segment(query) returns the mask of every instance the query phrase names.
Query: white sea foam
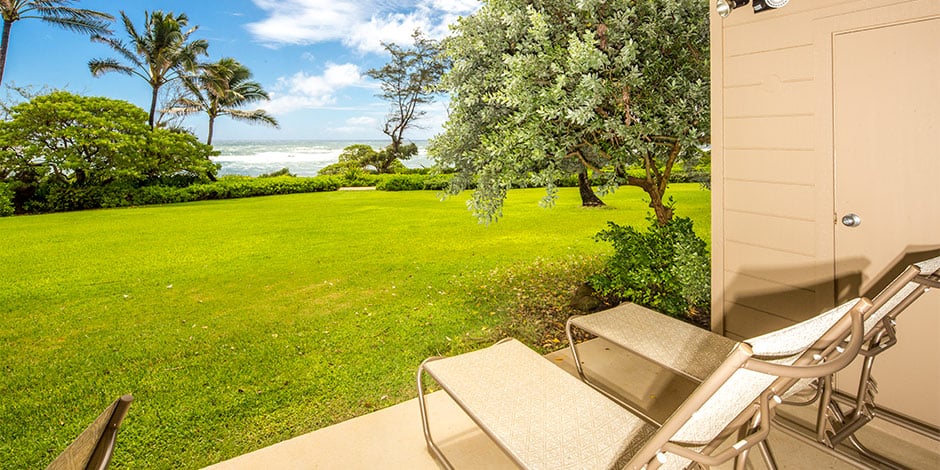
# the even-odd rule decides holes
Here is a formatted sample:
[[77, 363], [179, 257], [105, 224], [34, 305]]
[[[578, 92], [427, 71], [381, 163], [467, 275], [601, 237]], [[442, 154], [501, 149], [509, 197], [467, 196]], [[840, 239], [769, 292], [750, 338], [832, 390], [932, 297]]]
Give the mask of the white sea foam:
[[[218, 175], [239, 175], [256, 176], [277, 171], [287, 167], [291, 173], [300, 176], [316, 176], [320, 169], [337, 162], [340, 154], [345, 147], [358, 143], [369, 145], [377, 149], [384, 147], [389, 142], [379, 141], [356, 142], [352, 141], [221, 141], [212, 146], [221, 154], [211, 159], [222, 166]], [[429, 167], [433, 165], [426, 155], [426, 142], [418, 141], [419, 154], [413, 158], [404, 162], [406, 166], [413, 168]]]

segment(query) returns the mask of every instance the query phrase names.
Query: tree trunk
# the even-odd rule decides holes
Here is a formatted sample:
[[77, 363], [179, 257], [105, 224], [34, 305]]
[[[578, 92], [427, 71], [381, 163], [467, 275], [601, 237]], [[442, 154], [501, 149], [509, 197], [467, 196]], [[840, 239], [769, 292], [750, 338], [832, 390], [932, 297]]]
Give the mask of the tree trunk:
[[159, 90], [159, 86], [155, 86], [157, 87], [153, 87], [152, 94], [151, 104], [148, 121], [149, 125], [152, 131], [155, 127], [154, 118], [155, 120], [155, 113], [157, 105]]
[[579, 189], [583, 207], [594, 207], [605, 206], [605, 203], [597, 197], [590, 185], [587, 170], [583, 169], [578, 175]]
[[208, 132], [206, 145], [212, 145], [212, 141], [214, 129], [214, 122], [215, 118], [214, 117], [210, 115], [209, 119], [208, 128]]
[[645, 179], [627, 176], [627, 184], [639, 187], [650, 197], [649, 207], [653, 209], [659, 225], [664, 225], [670, 221], [673, 215], [673, 209], [663, 203], [663, 195], [659, 190], [660, 185], [651, 182]]
[[2, 83], [3, 76], [5, 68], [5, 62], [6, 60], [11, 32], [12, 22], [4, 19], [2, 29], [2, 38], [0, 38], [0, 83]]

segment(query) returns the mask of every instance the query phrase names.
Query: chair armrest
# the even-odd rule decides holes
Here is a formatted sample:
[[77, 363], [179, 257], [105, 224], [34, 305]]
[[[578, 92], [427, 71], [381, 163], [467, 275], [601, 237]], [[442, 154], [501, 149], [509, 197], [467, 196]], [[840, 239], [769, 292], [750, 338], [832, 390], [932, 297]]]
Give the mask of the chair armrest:
[[[777, 376], [793, 378], [812, 378], [828, 376], [848, 366], [857, 356], [864, 342], [864, 328], [863, 315], [872, 305], [872, 301], [862, 297], [858, 302], [848, 313], [851, 323], [851, 339], [845, 348], [836, 349], [837, 355], [833, 358], [826, 356], [826, 362], [810, 365], [800, 365], [801, 359], [814, 362], [823, 358], [808, 358], [800, 357], [794, 365], [778, 364], [754, 358], [749, 359], [744, 366], [746, 369]], [[844, 323], [841, 319], [830, 331], [838, 329]]]

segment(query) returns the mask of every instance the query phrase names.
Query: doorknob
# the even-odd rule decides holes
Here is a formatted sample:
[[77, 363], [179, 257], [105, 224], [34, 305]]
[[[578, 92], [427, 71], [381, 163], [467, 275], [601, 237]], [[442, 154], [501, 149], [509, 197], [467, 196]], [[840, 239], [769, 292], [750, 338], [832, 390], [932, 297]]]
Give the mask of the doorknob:
[[850, 213], [842, 216], [842, 224], [848, 227], [857, 227], [861, 224], [861, 220], [860, 216], [854, 213]]

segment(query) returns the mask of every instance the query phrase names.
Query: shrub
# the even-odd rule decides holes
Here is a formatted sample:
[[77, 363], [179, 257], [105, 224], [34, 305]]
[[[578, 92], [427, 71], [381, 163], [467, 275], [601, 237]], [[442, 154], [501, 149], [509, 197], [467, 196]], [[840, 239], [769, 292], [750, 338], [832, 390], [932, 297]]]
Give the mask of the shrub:
[[13, 203], [14, 193], [9, 184], [0, 182], [0, 217], [10, 216], [14, 214], [14, 201]]
[[343, 186], [350, 187], [367, 187], [376, 186], [380, 179], [375, 175], [358, 167], [353, 166], [347, 168], [341, 173], [337, 174]]
[[262, 174], [257, 177], [262, 178], [267, 178], [283, 176], [295, 177], [297, 175], [291, 174], [289, 168], [286, 167], [281, 169], [274, 172]]
[[379, 181], [376, 185], [376, 189], [380, 190], [391, 191], [426, 190], [441, 190], [445, 189], [449, 186], [451, 175], [408, 174], [400, 174], [398, 175], [383, 175], [379, 177]]
[[590, 284], [601, 294], [643, 305], [675, 317], [691, 320], [701, 325], [707, 324], [710, 311], [710, 259], [705, 242], [694, 233], [692, 219], [674, 216], [666, 225], [660, 225], [650, 216], [650, 225], [644, 233], [628, 226], [620, 226], [612, 222], [608, 222], [609, 228], [595, 235], [597, 240], [609, 242], [613, 245], [614, 253], [607, 261], [603, 272], [590, 278]]
[[33, 98], [10, 109], [10, 118], [0, 122], [0, 173], [8, 183], [16, 183], [16, 204], [29, 211], [63, 211], [128, 205], [128, 192], [139, 186], [158, 184], [162, 179], [195, 181], [215, 174], [218, 167], [207, 158], [213, 154], [211, 147], [202, 144], [190, 133], [161, 129], [151, 130], [146, 122], [147, 113], [128, 102], [98, 97], [86, 97], [58, 91]]

